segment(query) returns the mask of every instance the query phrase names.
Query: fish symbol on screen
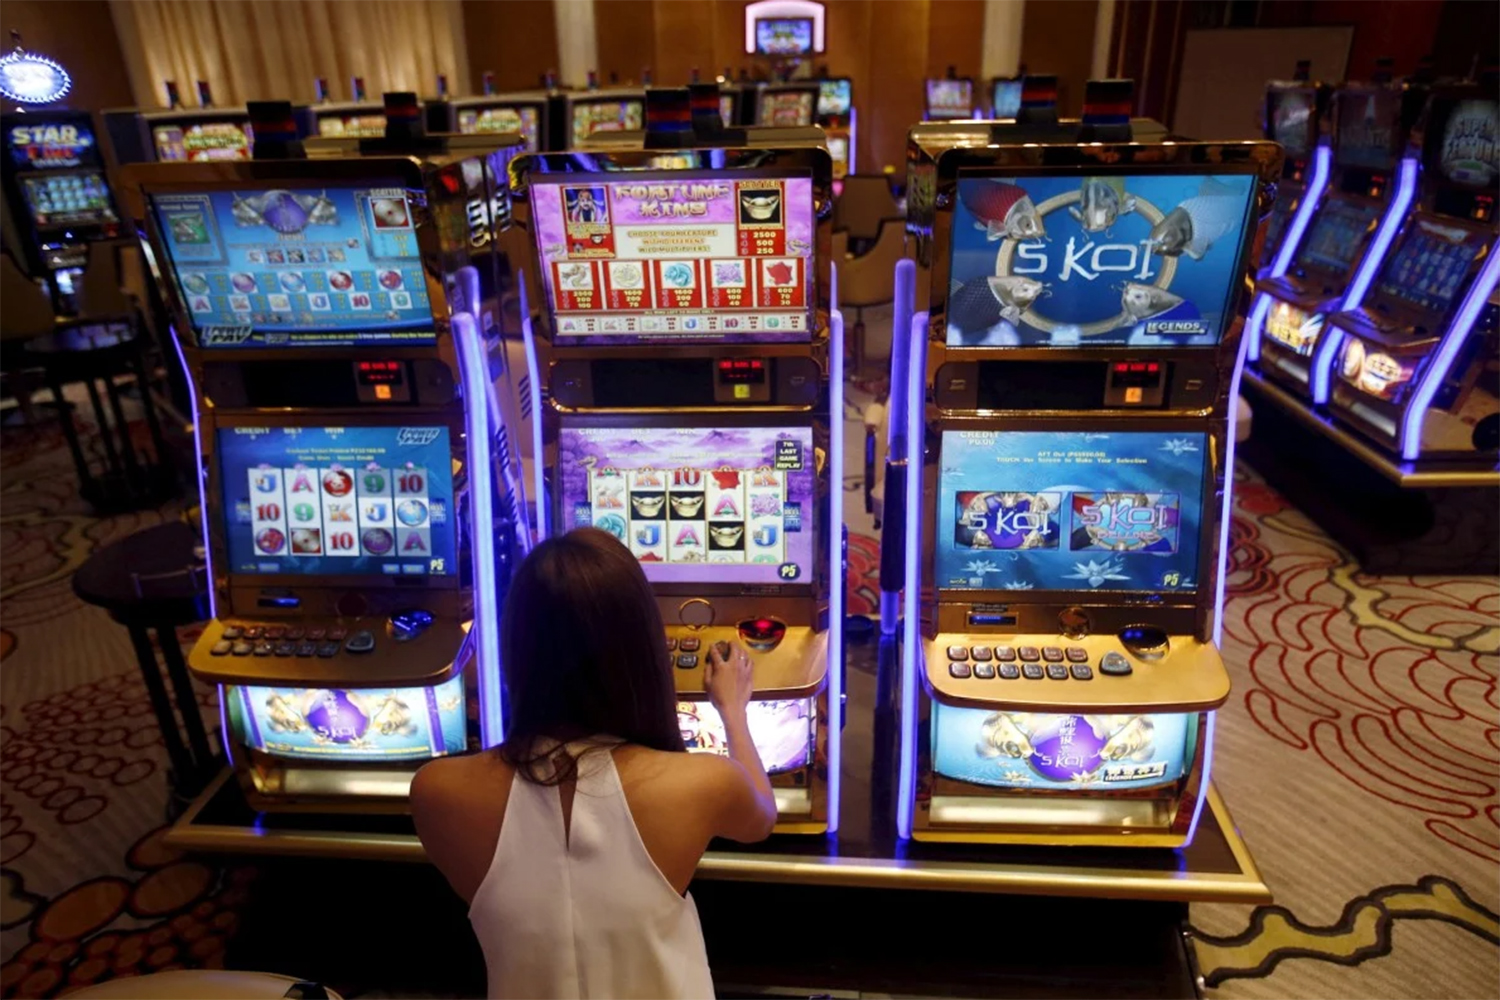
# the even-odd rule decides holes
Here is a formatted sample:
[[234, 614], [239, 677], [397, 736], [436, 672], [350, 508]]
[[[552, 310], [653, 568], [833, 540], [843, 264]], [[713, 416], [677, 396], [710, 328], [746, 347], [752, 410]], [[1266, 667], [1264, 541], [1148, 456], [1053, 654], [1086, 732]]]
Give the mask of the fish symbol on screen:
[[964, 205], [976, 218], [975, 227], [985, 232], [987, 241], [1006, 239], [1022, 241], [1033, 241], [1047, 238], [1044, 223], [1028, 193], [1018, 185], [1002, 181], [986, 181], [960, 187], [960, 199]]
[[1243, 203], [1229, 186], [1211, 177], [1201, 183], [1198, 195], [1183, 201], [1150, 229], [1148, 241], [1151, 251], [1161, 256], [1178, 256], [1185, 254], [1195, 260], [1201, 260], [1217, 241], [1238, 228], [1243, 216]]
[[1183, 302], [1183, 298], [1157, 286], [1130, 282], [1126, 282], [1123, 286], [1121, 296], [1121, 309], [1132, 321], [1140, 321], [1170, 310]]
[[1068, 209], [1069, 214], [1077, 221], [1085, 232], [1106, 232], [1119, 216], [1133, 212], [1136, 206], [1136, 198], [1125, 191], [1123, 178], [1086, 178], [1081, 185], [1079, 202]]

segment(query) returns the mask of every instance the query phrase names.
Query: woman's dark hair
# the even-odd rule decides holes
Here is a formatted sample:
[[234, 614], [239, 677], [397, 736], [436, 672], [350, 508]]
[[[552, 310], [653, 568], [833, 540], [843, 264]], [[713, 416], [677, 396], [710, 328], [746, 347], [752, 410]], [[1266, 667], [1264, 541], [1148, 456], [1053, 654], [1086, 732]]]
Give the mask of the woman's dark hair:
[[519, 566], [510, 587], [501, 626], [502, 669], [508, 692], [507, 733], [498, 753], [530, 781], [552, 785], [570, 780], [576, 771], [576, 761], [557, 753], [551, 741], [567, 743], [599, 736], [666, 751], [685, 751], [677, 719], [675, 689], [663, 624], [654, 595], [636, 558], [614, 537], [598, 529], [582, 528], [542, 541]]

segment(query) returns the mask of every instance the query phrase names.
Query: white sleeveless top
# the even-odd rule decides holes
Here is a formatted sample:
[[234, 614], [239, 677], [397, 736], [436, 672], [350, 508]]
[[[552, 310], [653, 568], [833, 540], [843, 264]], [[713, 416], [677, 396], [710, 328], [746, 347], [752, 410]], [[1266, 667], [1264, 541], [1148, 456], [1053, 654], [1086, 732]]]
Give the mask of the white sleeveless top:
[[565, 834], [560, 788], [532, 783], [517, 773], [511, 788], [494, 859], [471, 904], [468, 916], [486, 958], [489, 996], [495, 998], [683, 998], [714, 997], [698, 913], [690, 895], [679, 896], [648, 854], [632, 817], [610, 752], [601, 749], [581, 757], [569, 831]]

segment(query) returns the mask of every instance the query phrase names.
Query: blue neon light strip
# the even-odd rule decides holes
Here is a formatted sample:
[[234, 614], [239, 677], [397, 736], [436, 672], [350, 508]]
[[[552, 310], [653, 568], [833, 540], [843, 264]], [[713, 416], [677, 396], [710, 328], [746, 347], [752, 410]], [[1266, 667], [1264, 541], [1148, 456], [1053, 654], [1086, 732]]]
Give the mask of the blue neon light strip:
[[[1348, 311], [1360, 306], [1405, 220], [1408, 211], [1416, 195], [1419, 175], [1419, 161], [1408, 156], [1402, 160], [1398, 168], [1398, 185], [1396, 193], [1379, 225], [1375, 236], [1352, 277], [1339, 310]], [[1330, 395], [1331, 375], [1344, 334], [1340, 328], [1330, 323], [1324, 326], [1312, 359], [1310, 383], [1314, 404], [1327, 404]]]
[[1251, 361], [1258, 361], [1260, 357], [1260, 349], [1265, 320], [1271, 305], [1271, 298], [1268, 293], [1258, 292], [1255, 297], [1245, 327], [1245, 335], [1247, 359]]
[[523, 274], [521, 282], [522, 331], [528, 372], [528, 390], [530, 399], [533, 476], [533, 485], [535, 493], [536, 525], [535, 541], [540, 542], [548, 537], [548, 512], [545, 485], [545, 459], [543, 448], [541, 384], [542, 374], [539, 369], [534, 330], [526, 297]]
[[[856, 173], [857, 125], [857, 110], [851, 105], [848, 112], [850, 121], [847, 160], [847, 173], [851, 175]], [[898, 326], [893, 329], [900, 329]]]
[[837, 266], [832, 264], [830, 293], [829, 394], [830, 443], [829, 450], [830, 512], [829, 536], [830, 566], [829, 629], [827, 651], [827, 669], [829, 673], [827, 714], [829, 729], [827, 740], [828, 768], [828, 834], [835, 834], [839, 826], [842, 746], [845, 589], [847, 584], [843, 561], [843, 519], [842, 514], [845, 453], [844, 396], [844, 320], [837, 306]]
[[1201, 737], [1204, 741], [1203, 771], [1199, 784], [1198, 792], [1182, 848], [1189, 846], [1195, 837], [1210, 785], [1216, 711], [1205, 712], [1205, 723]]
[[1437, 350], [1424, 373], [1402, 420], [1401, 435], [1401, 456], [1408, 461], [1418, 459], [1421, 449], [1421, 432], [1426, 413], [1485, 304], [1500, 278], [1500, 257], [1493, 239], [1487, 249], [1488, 256], [1478, 276], [1469, 289], [1453, 322], [1449, 325]]
[[916, 785], [918, 674], [923, 662], [919, 624], [920, 568], [918, 545], [921, 535], [921, 494], [923, 453], [927, 316], [925, 312], [914, 317], [907, 332], [910, 339], [907, 411], [907, 454], [908, 468], [906, 482], [904, 615], [901, 684], [900, 750], [897, 790], [897, 836], [902, 840], [911, 838]]
[[461, 312], [453, 314], [451, 326], [464, 386], [470, 504], [473, 571], [475, 590], [473, 630], [477, 631], [479, 712], [481, 744], [487, 748], [501, 743], [504, 734], [503, 713], [500, 694], [499, 601], [495, 575], [496, 564], [494, 531], [491, 432], [489, 410], [483, 403], [490, 385], [484, 347], [474, 316]]
[[[886, 470], [885, 489], [890, 490], [893, 479], [889, 470], [907, 462], [906, 430], [909, 339], [898, 332], [910, 330], [915, 297], [916, 267], [912, 259], [902, 259], [895, 266], [891, 352], [884, 465]], [[880, 601], [881, 629], [882, 635], [895, 635], [900, 614], [900, 592], [881, 590]], [[901, 516], [904, 524], [904, 509]]]
[[1318, 206], [1327, 184], [1330, 170], [1331, 148], [1321, 143], [1314, 151], [1312, 176], [1304, 191], [1302, 200], [1290, 226], [1284, 235], [1282, 244], [1272, 265], [1269, 277], [1279, 277], [1284, 275], [1291, 262], [1314, 212]]

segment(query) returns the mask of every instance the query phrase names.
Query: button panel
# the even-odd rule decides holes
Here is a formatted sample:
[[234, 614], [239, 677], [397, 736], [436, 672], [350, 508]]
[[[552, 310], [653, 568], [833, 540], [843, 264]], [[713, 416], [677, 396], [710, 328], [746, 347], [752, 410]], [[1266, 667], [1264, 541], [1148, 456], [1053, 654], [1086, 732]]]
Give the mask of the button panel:
[[331, 657], [344, 653], [359, 655], [375, 652], [378, 644], [376, 633], [366, 629], [351, 630], [340, 627], [315, 627], [273, 624], [225, 623], [220, 631], [220, 638], [208, 649], [211, 656], [247, 656], [285, 658]]

